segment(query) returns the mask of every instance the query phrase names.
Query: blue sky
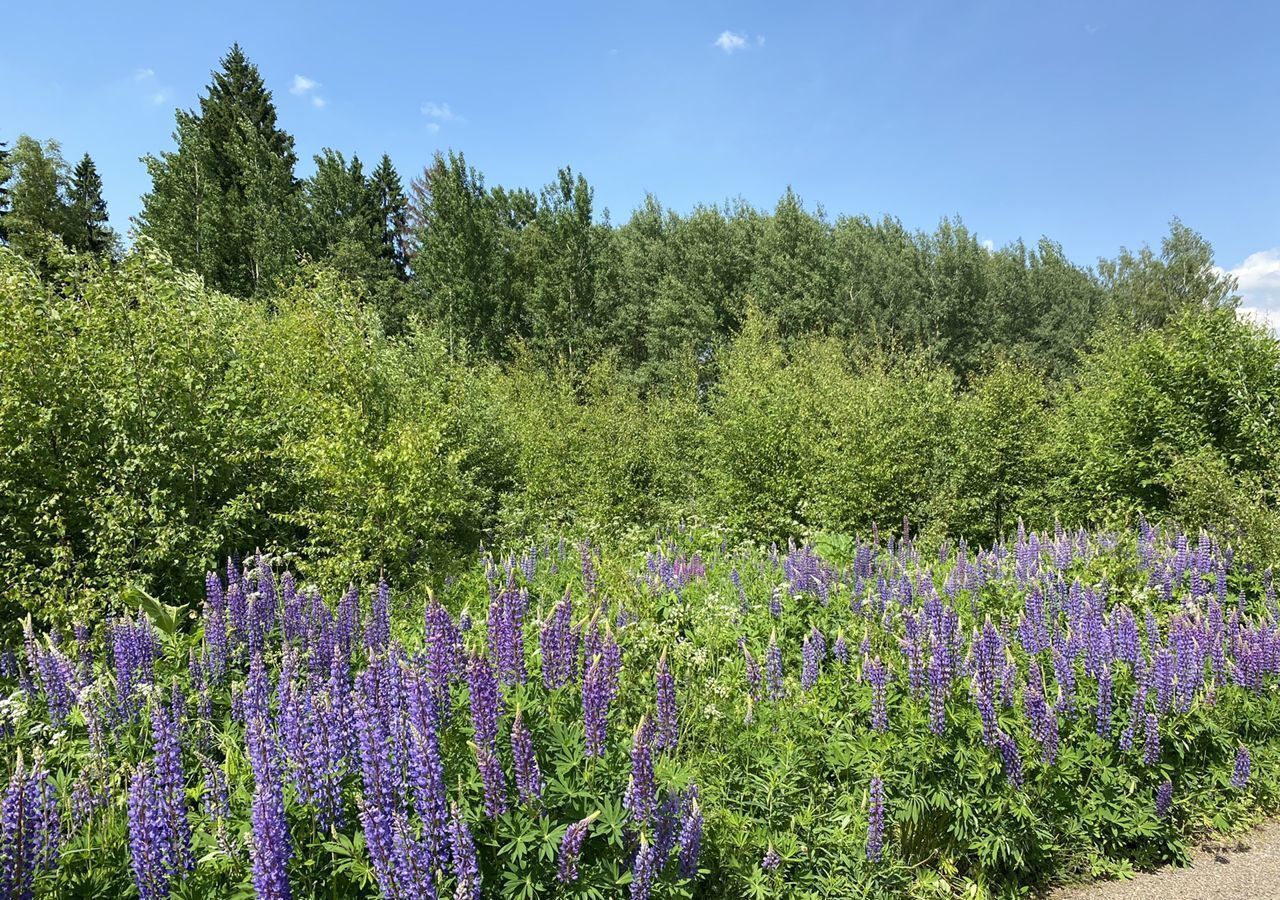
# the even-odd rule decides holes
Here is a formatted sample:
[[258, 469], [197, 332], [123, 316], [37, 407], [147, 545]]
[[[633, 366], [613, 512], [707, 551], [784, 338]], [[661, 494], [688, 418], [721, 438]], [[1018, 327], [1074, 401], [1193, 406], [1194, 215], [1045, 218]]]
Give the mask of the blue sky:
[[237, 40], [261, 69], [303, 161], [326, 145], [371, 160], [388, 151], [407, 182], [439, 149], [460, 149], [491, 183], [540, 187], [565, 163], [585, 173], [615, 221], [625, 218], [649, 190], [678, 211], [736, 196], [770, 207], [788, 185], [829, 213], [895, 214], [911, 227], [929, 228], [953, 213], [997, 246], [1015, 238], [1053, 237], [1081, 263], [1160, 239], [1175, 214], [1209, 238], [1222, 265], [1238, 273], [1250, 305], [1280, 311], [1280, 4], [1083, 2], [500, 4], [210, 3], [170, 3], [18, 4], [6, 12], [0, 76], [0, 139], [23, 133], [60, 139], [69, 160], [88, 150], [101, 168], [113, 222], [123, 231], [148, 184], [139, 156], [170, 148], [174, 107], [193, 107], [219, 57]]

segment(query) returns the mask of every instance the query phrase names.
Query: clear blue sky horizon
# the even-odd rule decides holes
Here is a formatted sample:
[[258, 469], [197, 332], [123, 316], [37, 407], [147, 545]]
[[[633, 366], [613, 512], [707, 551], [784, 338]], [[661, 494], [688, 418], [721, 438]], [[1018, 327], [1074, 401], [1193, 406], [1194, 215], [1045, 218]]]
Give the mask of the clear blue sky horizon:
[[929, 229], [953, 214], [994, 245], [1049, 236], [1080, 264], [1160, 240], [1175, 215], [1213, 243], [1219, 264], [1236, 272], [1249, 305], [1280, 312], [1280, 4], [1111, 3], [1088, 0], [1070, 5], [1016, 2], [884, 4], [741, 3], [559, 4], [404, 4], [258, 3], [19, 6], [7, 12], [5, 49], [0, 59], [0, 141], [23, 133], [60, 140], [69, 161], [88, 151], [100, 167], [113, 224], [123, 232], [150, 183], [139, 157], [171, 149], [175, 108], [193, 108], [226, 48], [238, 41], [262, 72], [307, 173], [311, 156], [326, 145], [371, 162], [387, 151], [407, 183], [438, 150], [457, 149], [494, 184], [539, 188], [567, 163], [585, 174], [615, 222], [625, 220], [648, 191], [676, 211], [738, 197], [771, 208], [788, 185], [830, 214], [894, 215], [911, 228]]

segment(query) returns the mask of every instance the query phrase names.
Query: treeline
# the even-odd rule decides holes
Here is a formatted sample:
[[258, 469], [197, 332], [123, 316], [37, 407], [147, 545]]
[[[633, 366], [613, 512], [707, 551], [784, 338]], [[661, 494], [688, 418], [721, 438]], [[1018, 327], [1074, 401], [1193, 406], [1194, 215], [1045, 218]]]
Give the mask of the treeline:
[[[437, 324], [453, 351], [508, 362], [525, 351], [544, 364], [567, 363], [579, 372], [607, 357], [643, 384], [654, 385], [677, 374], [689, 358], [702, 362], [704, 379], [714, 378], [716, 351], [742, 326], [751, 305], [768, 315], [784, 338], [826, 334], [862, 348], [923, 352], [967, 380], [1001, 358], [1017, 359], [1055, 376], [1070, 372], [1091, 335], [1110, 322], [1134, 330], [1158, 326], [1188, 307], [1230, 305], [1233, 284], [1215, 270], [1209, 245], [1177, 220], [1158, 251], [1124, 252], [1090, 270], [1075, 264], [1049, 239], [989, 249], [959, 221], [944, 220], [933, 233], [913, 232], [896, 220], [844, 216], [832, 221], [788, 190], [771, 212], [740, 202], [676, 213], [649, 196], [621, 226], [597, 209], [588, 180], [566, 167], [544, 189], [490, 187], [460, 153], [438, 154], [407, 190], [385, 154], [369, 173], [361, 160], [327, 148], [314, 158], [315, 174], [299, 179], [293, 138], [279, 124], [271, 95], [257, 69], [236, 45], [222, 61], [194, 111], [178, 111], [174, 150], [145, 158], [153, 183], [134, 226], [138, 240], [151, 243], [217, 290], [239, 297], [267, 297], [284, 290], [308, 262], [324, 261], [339, 272], [392, 334], [409, 331], [414, 318]], [[50, 233], [75, 249], [112, 255], [119, 245], [107, 229], [99, 179], [87, 155], [70, 176], [56, 146], [22, 137], [0, 172], [11, 196], [0, 217], [13, 248], [39, 261]]]
[[307, 264], [287, 288], [267, 298], [238, 298], [210, 289], [145, 245], [115, 264], [66, 254], [48, 277], [10, 250], [0, 252], [0, 581], [7, 622], [39, 597], [45, 618], [92, 617], [133, 581], [176, 603], [197, 596], [197, 574], [243, 548], [297, 549], [292, 566], [327, 583], [380, 570], [404, 589], [439, 576], [478, 545], [563, 530], [599, 539], [651, 532], [690, 516], [724, 529], [726, 539], [764, 541], [894, 526], [906, 515], [930, 539], [965, 537], [975, 544], [1015, 530], [1019, 516], [1036, 526], [1173, 517], [1224, 536], [1247, 563], [1277, 560], [1275, 494], [1280, 474], [1280, 344], [1227, 309], [1195, 308], [1137, 336], [1116, 327], [1099, 338], [1068, 381], [1049, 379], [1037, 366], [1003, 359], [962, 387], [952, 371], [924, 355], [865, 350], [833, 336], [783, 339], [776, 317], [748, 308], [742, 327], [717, 354], [718, 380], [706, 386], [695, 358], [658, 385], [643, 386], [609, 358], [580, 371], [567, 363], [545, 367], [526, 350], [505, 364], [459, 357], [442, 327], [414, 319], [394, 338], [345, 277], [327, 264]]

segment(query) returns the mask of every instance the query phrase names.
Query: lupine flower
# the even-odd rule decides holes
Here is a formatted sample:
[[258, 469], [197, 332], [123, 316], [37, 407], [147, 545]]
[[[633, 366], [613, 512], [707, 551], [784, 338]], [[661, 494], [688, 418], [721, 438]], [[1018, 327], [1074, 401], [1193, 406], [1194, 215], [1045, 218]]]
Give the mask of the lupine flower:
[[531, 734], [525, 726], [521, 713], [517, 710], [512, 729], [511, 740], [517, 787], [522, 802], [532, 807], [540, 802], [544, 786], [543, 777], [538, 764]]
[[448, 839], [448, 809], [443, 767], [438, 740], [438, 716], [435, 709], [429, 674], [425, 677], [419, 672], [414, 672], [406, 678], [410, 727], [408, 747], [408, 772], [415, 808], [423, 824], [423, 838], [433, 858], [440, 859], [444, 854]]
[[878, 656], [866, 662], [863, 667], [863, 680], [869, 684], [872, 690], [871, 721], [872, 730], [878, 733], [884, 733], [888, 727], [886, 696], [888, 679], [888, 669]]
[[658, 861], [654, 850], [648, 842], [646, 837], [642, 833], [639, 846], [634, 857], [632, 867], [632, 880], [630, 890], [631, 900], [648, 900], [658, 869]]
[[458, 805], [455, 801], [451, 806], [450, 844], [452, 864], [456, 887], [455, 892], [455, 900], [482, 900], [481, 879], [477, 854], [469, 827], [460, 810]]
[[1173, 790], [1173, 786], [1170, 780], [1165, 779], [1158, 787], [1155, 803], [1155, 808], [1157, 817], [1163, 819], [1168, 817], [1171, 809]]
[[770, 641], [766, 654], [765, 675], [770, 699], [779, 700], [785, 696], [785, 689], [783, 684], [782, 663], [782, 654], [777, 642], [776, 628], [771, 633]]
[[879, 861], [883, 849], [885, 817], [885, 804], [883, 780], [878, 776], [871, 778], [869, 794], [868, 831], [867, 833], [866, 854], [868, 860], [872, 862]]
[[1024, 779], [1021, 759], [1015, 740], [1008, 734], [1002, 731], [997, 733], [996, 742], [1001, 754], [1005, 776], [1015, 788], [1020, 789], [1024, 783]]
[[781, 859], [772, 843], [770, 843], [763, 857], [761, 864], [762, 869], [769, 872], [775, 872], [781, 867]]
[[745, 664], [745, 671], [750, 698], [757, 701], [760, 699], [762, 682], [762, 673], [758, 662], [745, 645], [745, 641], [742, 641], [742, 648]]
[[631, 753], [631, 774], [623, 804], [633, 821], [642, 829], [651, 821], [656, 803], [656, 789], [654, 781], [653, 756], [653, 740], [654, 730], [651, 720], [646, 716], [642, 716], [634, 731]]
[[1112, 713], [1112, 677], [1110, 667], [1104, 663], [1098, 675], [1098, 696], [1096, 710], [1096, 733], [1101, 737], [1106, 737], [1110, 734]]
[[502, 702], [495, 672], [488, 659], [482, 654], [472, 654], [468, 670], [471, 711], [475, 743], [491, 752], [495, 750], [499, 719]]
[[660, 749], [675, 749], [678, 738], [678, 721], [675, 678], [668, 666], [665, 649], [659, 660], [656, 678], [656, 723], [655, 746]]
[[1159, 761], [1161, 753], [1158, 717], [1153, 713], [1148, 713], [1145, 720], [1144, 753], [1144, 764], [1153, 765]]
[[472, 748], [475, 754], [484, 789], [484, 804], [485, 814], [491, 818], [497, 818], [508, 810], [505, 776], [500, 759], [494, 749], [472, 744]]
[[[55, 791], [41, 759], [38, 755], [28, 769], [20, 752], [0, 808], [0, 890], [4, 897], [16, 900], [30, 900], [33, 896], [35, 874], [56, 867], [61, 842], [60, 817]], [[143, 900], [151, 900], [150, 896], [143, 894]]]
[[591, 825], [599, 815], [597, 811], [568, 827], [561, 841], [558, 860], [557, 879], [562, 884], [574, 882], [579, 876], [578, 866], [583, 844], [588, 834]]
[[691, 879], [697, 876], [703, 828], [703, 816], [698, 802], [695, 798], [690, 805], [690, 809], [686, 817], [677, 843], [680, 878]]
[[1247, 747], [1241, 745], [1236, 754], [1233, 772], [1230, 781], [1231, 786], [1238, 790], [1243, 790], [1249, 784], [1251, 773], [1251, 762], [1250, 753]]

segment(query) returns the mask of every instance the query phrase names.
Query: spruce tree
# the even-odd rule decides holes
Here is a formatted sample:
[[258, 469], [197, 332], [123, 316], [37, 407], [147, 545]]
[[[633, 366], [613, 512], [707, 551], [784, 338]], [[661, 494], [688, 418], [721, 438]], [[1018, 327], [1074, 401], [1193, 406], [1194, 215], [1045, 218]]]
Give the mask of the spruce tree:
[[292, 137], [277, 127], [275, 107], [258, 71], [238, 45], [233, 45], [200, 101], [200, 111], [177, 111], [176, 151], [144, 159], [154, 182], [138, 220], [142, 234], [152, 239], [180, 265], [195, 270], [212, 286], [242, 296], [265, 291], [294, 264], [301, 214], [299, 186], [294, 177], [295, 156]]
[[107, 206], [102, 194], [102, 181], [90, 156], [86, 153], [74, 169], [68, 193], [68, 222], [64, 237], [69, 246], [75, 249], [95, 254], [107, 253], [114, 248], [115, 236], [108, 224]]
[[408, 256], [406, 243], [408, 202], [399, 175], [388, 155], [384, 154], [371, 177], [371, 183], [377, 205], [382, 234], [383, 253], [394, 265], [400, 278], [406, 277]]

